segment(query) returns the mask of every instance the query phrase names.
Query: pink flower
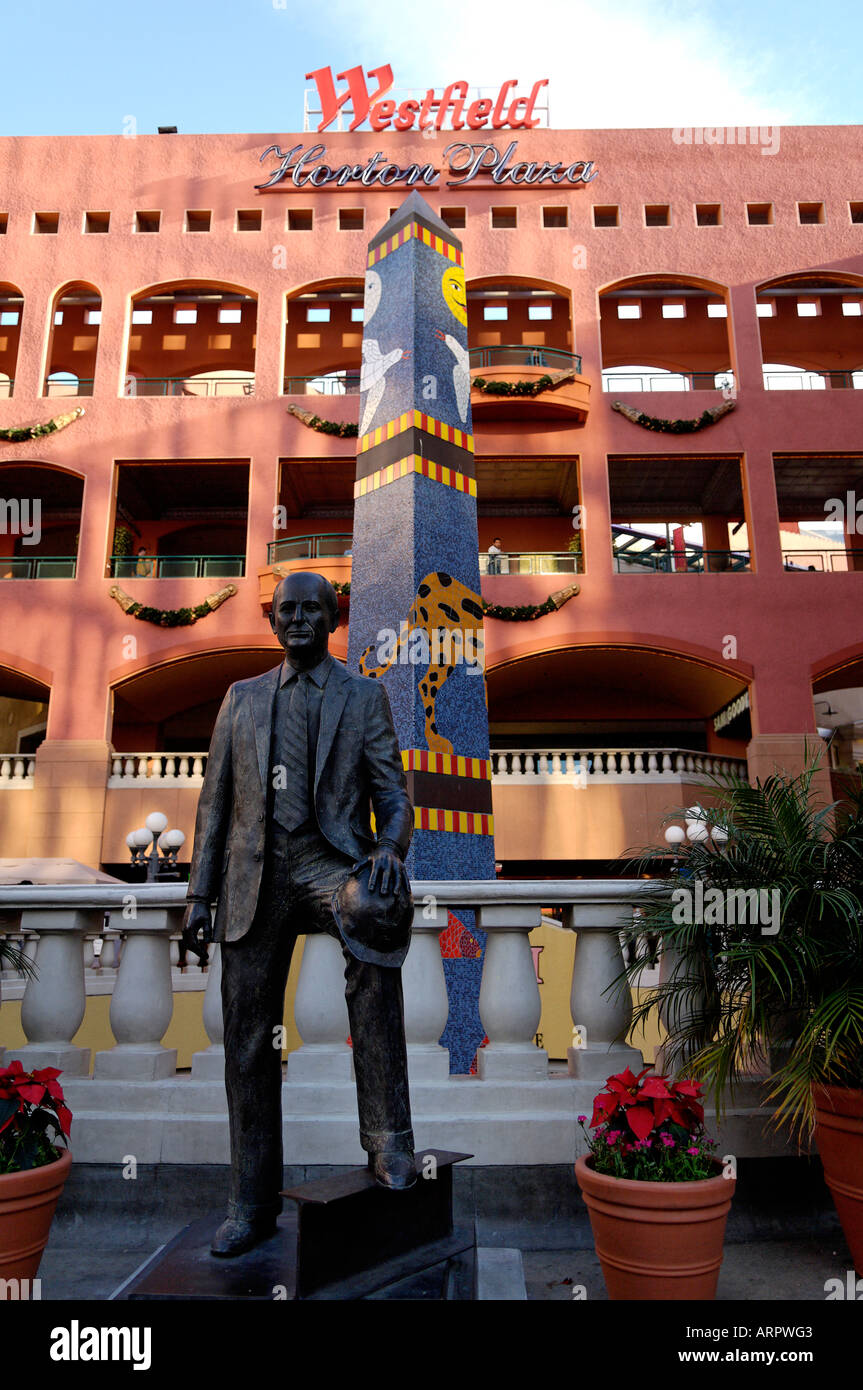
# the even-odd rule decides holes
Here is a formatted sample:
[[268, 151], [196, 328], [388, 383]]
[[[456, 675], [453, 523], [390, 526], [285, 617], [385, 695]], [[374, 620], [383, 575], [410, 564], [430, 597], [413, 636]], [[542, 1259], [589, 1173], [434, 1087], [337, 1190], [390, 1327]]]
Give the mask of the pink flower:
[[667, 1149], [671, 1149], [675, 1147], [675, 1142], [673, 1138], [667, 1134], [663, 1133], [660, 1137], [663, 1144]]
[[585, 1123], [587, 1119], [586, 1115], [582, 1114], [577, 1117], [578, 1123], [581, 1124]]
[[698, 1155], [700, 1151], [698, 1147], [691, 1147], [686, 1150], [687, 1154], [692, 1155]]

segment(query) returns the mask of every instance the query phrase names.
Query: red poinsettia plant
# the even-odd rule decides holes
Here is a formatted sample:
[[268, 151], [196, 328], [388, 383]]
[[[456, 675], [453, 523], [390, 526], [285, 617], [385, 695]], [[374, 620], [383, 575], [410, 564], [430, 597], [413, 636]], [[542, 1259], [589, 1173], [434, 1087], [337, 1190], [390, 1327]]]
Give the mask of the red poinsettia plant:
[[57, 1080], [61, 1073], [53, 1066], [27, 1072], [16, 1058], [7, 1068], [0, 1068], [0, 1173], [10, 1173], [39, 1167], [57, 1160], [56, 1139], [62, 1139], [64, 1145], [70, 1132], [72, 1115], [65, 1103], [62, 1089]]
[[590, 1125], [585, 1129], [587, 1116], [578, 1117], [592, 1156], [592, 1166], [597, 1173], [643, 1181], [693, 1181], [715, 1176], [716, 1168], [712, 1153], [716, 1145], [705, 1136], [701, 1084], [691, 1080], [672, 1081], [665, 1076], [654, 1074], [653, 1067], [648, 1065], [636, 1076], [629, 1068], [607, 1079], [605, 1090], [596, 1095]]

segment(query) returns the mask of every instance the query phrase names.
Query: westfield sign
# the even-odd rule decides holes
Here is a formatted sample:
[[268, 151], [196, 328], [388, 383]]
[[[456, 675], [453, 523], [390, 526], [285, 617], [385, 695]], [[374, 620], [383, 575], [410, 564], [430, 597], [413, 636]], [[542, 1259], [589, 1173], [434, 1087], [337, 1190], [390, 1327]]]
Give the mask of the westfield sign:
[[344, 109], [349, 108], [353, 116], [348, 131], [355, 132], [367, 119], [373, 131], [393, 130], [397, 131], [442, 129], [448, 114], [451, 130], [532, 129], [540, 123], [532, 114], [540, 91], [549, 84], [547, 79], [535, 81], [528, 96], [516, 96], [517, 79], [502, 83], [496, 98], [480, 98], [467, 103], [469, 88], [467, 81], [451, 82], [438, 97], [434, 89], [429, 89], [421, 100], [411, 98], [399, 102], [385, 98], [393, 86], [393, 69], [388, 64], [368, 71], [368, 76], [377, 84], [373, 90], [369, 88], [363, 68], [358, 66], [337, 74], [336, 80], [346, 84], [344, 90], [337, 92], [331, 68], [327, 67], [306, 74], [306, 79], [315, 81], [320, 101], [322, 119], [317, 128], [320, 133], [330, 127]]

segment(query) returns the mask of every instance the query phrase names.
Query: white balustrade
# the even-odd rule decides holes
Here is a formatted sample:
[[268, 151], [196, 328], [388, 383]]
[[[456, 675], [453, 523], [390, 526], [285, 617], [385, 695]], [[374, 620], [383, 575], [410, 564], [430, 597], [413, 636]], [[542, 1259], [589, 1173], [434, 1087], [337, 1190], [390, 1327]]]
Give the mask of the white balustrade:
[[437, 906], [433, 900], [415, 908], [411, 943], [402, 970], [406, 1043], [407, 1047], [409, 1080], [413, 1083], [422, 1080], [447, 1080], [449, 1076], [449, 1051], [438, 1043], [447, 1023], [449, 1006], [439, 939], [448, 922], [447, 910]]
[[732, 772], [745, 778], [747, 764], [743, 759], [722, 759], [680, 750], [656, 748], [636, 749], [604, 748], [583, 750], [561, 749], [537, 750], [526, 749], [493, 751], [492, 756], [493, 781], [530, 781], [542, 783], [571, 783], [576, 779], [580, 784], [641, 781], [657, 783], [675, 783], [684, 778], [693, 779]]
[[564, 925], [577, 933], [570, 1005], [573, 1024], [573, 1044], [568, 1050], [568, 1073], [577, 1079], [598, 1083], [629, 1066], [637, 1073], [643, 1064], [642, 1054], [624, 1041], [632, 1020], [631, 996], [628, 988], [607, 990], [624, 969], [620, 942], [622, 903], [610, 900], [606, 895], [592, 899], [586, 893], [579, 902], [564, 910]]
[[0, 757], [0, 789], [32, 788], [35, 774], [35, 758], [12, 756]]
[[528, 933], [541, 924], [542, 916], [540, 905], [480, 905], [477, 911], [477, 925], [488, 933], [479, 999], [480, 1018], [489, 1040], [476, 1058], [479, 1079], [543, 1079], [547, 1074], [547, 1053], [533, 1043], [541, 1018], [541, 1002]]
[[167, 785], [184, 786], [198, 788], [202, 785], [207, 759], [207, 753], [163, 754], [151, 753], [139, 753], [117, 754], [111, 759], [111, 769], [107, 784], [109, 788], [114, 788], [144, 785], [163, 788]]
[[289, 1054], [288, 1081], [311, 1083], [350, 1081], [352, 1074], [352, 1053], [347, 1041], [350, 1029], [345, 998], [344, 960], [340, 944], [328, 934], [316, 934], [305, 937], [294, 1007], [295, 1024], [302, 1040], [302, 1046]]
[[224, 1025], [221, 992], [221, 949], [218, 943], [210, 944], [206, 987], [203, 1005], [203, 1023], [209, 1042], [208, 1048], [193, 1054], [191, 1074], [194, 1080], [223, 1080], [225, 1063], [224, 1042]]
[[116, 1042], [115, 1047], [96, 1053], [94, 1075], [100, 1079], [159, 1080], [174, 1075], [178, 1051], [163, 1046], [161, 1041], [171, 1022], [173, 1006], [170, 948], [171, 937], [182, 925], [182, 907], [166, 908], [138, 906], [135, 918], [124, 924], [125, 940], [110, 1008], [110, 1023]]
[[10, 1049], [6, 1063], [18, 1058], [27, 1071], [47, 1066], [55, 1067], [69, 1075], [85, 1075], [89, 1071], [90, 1051], [71, 1043], [84, 1017], [86, 1003], [83, 944], [85, 933], [99, 930], [102, 914], [97, 911], [44, 909], [26, 913], [26, 930], [38, 934], [33, 962], [36, 973], [27, 983], [21, 1009], [21, 1025], [27, 1039], [26, 1046]]

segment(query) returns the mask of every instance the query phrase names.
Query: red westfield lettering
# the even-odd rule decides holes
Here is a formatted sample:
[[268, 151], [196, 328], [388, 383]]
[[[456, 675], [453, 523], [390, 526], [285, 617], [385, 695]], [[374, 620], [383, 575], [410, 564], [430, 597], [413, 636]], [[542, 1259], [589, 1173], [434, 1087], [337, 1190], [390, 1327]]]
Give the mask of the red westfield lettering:
[[422, 100], [409, 98], [399, 103], [392, 99], [384, 99], [393, 86], [393, 71], [389, 64], [368, 70], [368, 76], [377, 83], [376, 90], [370, 91], [363, 68], [358, 66], [337, 74], [336, 80], [348, 84], [341, 93], [337, 92], [331, 69], [327, 67], [306, 74], [307, 80], [315, 80], [320, 101], [322, 118], [317, 131], [323, 131], [333, 123], [344, 108], [350, 106], [353, 116], [348, 130], [354, 131], [367, 120], [374, 131], [386, 130], [442, 129], [448, 113], [452, 130], [492, 128], [532, 129], [541, 122], [533, 114], [539, 92], [549, 84], [547, 79], [535, 81], [528, 96], [512, 95], [518, 80], [512, 79], [502, 83], [495, 99], [479, 98], [466, 105], [469, 93], [468, 83], [463, 80], [450, 83], [439, 98], [434, 89], [429, 89]]

